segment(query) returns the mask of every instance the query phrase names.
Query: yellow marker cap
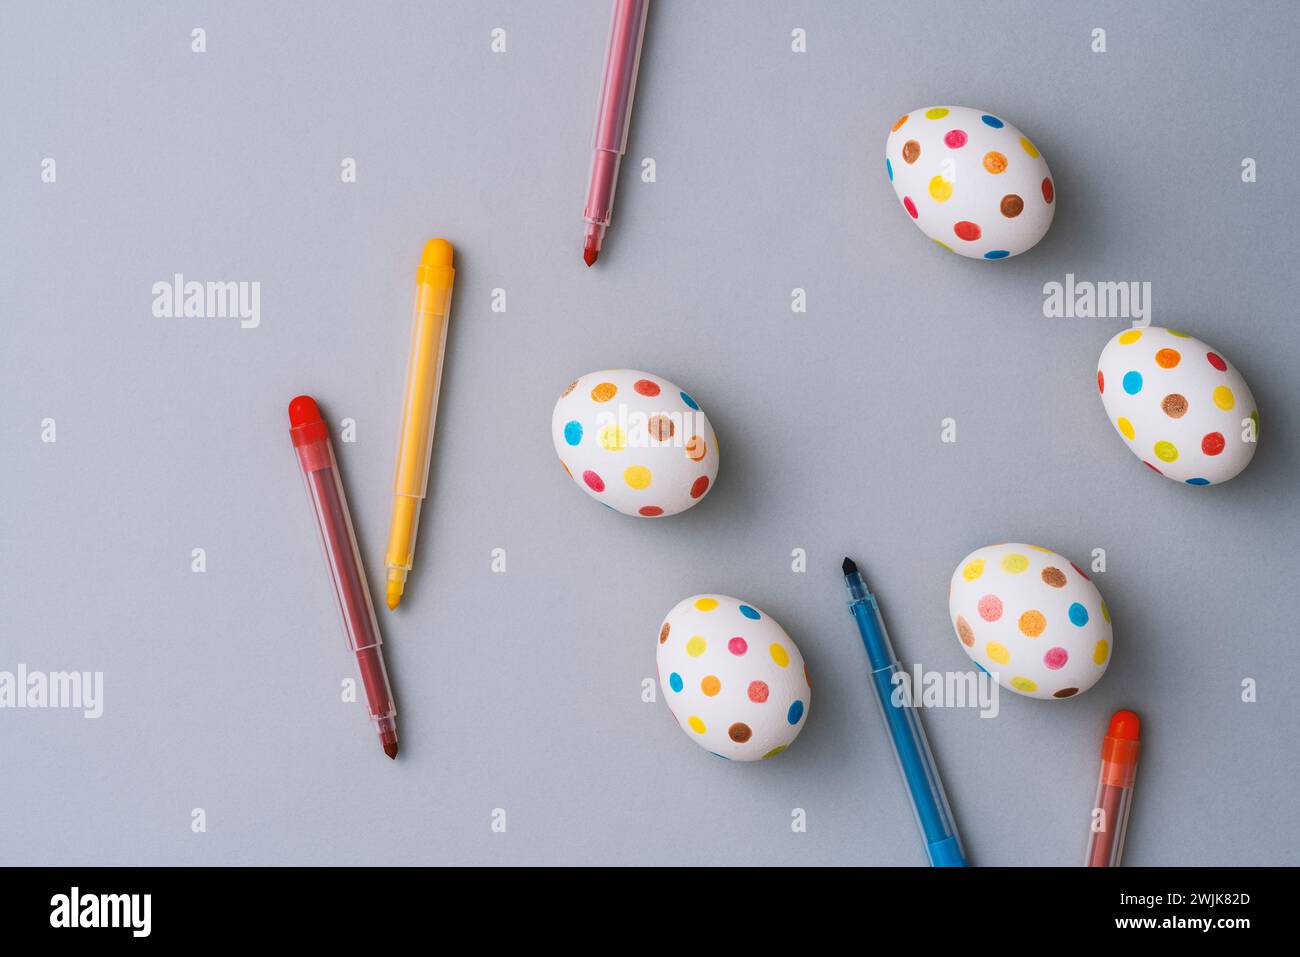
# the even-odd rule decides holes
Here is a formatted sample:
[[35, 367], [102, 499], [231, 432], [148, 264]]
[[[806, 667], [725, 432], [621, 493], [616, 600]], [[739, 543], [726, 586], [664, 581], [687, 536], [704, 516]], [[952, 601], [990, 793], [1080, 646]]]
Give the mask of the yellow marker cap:
[[454, 257], [454, 249], [450, 242], [441, 238], [435, 238], [428, 241], [423, 248], [420, 263], [417, 270], [417, 283], [444, 286], [450, 285], [452, 277], [447, 274], [453, 267]]

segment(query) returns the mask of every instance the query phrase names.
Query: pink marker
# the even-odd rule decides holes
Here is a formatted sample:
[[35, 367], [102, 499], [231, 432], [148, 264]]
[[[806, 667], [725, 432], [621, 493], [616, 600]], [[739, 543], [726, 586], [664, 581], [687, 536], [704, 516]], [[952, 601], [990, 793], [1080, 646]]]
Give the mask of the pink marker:
[[584, 216], [585, 228], [583, 259], [589, 267], [597, 261], [606, 230], [610, 223], [620, 161], [625, 150], [649, 0], [615, 0], [609, 43], [593, 138], [593, 161]]

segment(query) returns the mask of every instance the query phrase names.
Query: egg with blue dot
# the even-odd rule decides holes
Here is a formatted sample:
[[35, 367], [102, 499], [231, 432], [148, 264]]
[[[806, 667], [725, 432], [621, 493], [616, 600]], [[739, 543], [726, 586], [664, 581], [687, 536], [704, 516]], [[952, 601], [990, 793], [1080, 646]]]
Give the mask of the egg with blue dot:
[[1150, 471], [1186, 485], [1201, 487], [1222, 484], [1239, 474], [1252, 460], [1259, 441], [1259, 415], [1251, 389], [1242, 374], [1224, 356], [1221, 351], [1181, 331], [1149, 326], [1126, 329], [1113, 336], [1102, 350], [1096, 372], [1096, 385], [1108, 419], [1127, 447]]
[[584, 492], [612, 510], [634, 517], [660, 518], [676, 514], [696, 505], [715, 485], [720, 461], [716, 436], [707, 417], [694, 396], [661, 376], [636, 370], [620, 369], [595, 372], [579, 377], [566, 388], [554, 407], [552, 418], [553, 445], [566, 473]]
[[794, 741], [806, 722], [812, 694], [809, 673], [800, 650], [779, 623], [750, 602], [722, 595], [702, 594], [683, 599], [667, 615], [659, 628], [657, 654], [660, 689], [672, 715], [685, 735], [712, 755], [736, 761], [757, 761], [778, 755]]
[[1064, 700], [1090, 689], [1103, 675], [1111, 660], [1114, 640], [1109, 609], [1087, 574], [1060, 554], [1037, 546], [1017, 542], [979, 548], [961, 560], [950, 581], [949, 600], [951, 621], [962, 648], [981, 670], [993, 676], [1001, 686], [1021, 695], [1046, 700]]
[[904, 211], [921, 231], [942, 248], [968, 258], [992, 262], [1003, 260], [1027, 251], [1040, 241], [1054, 220], [1056, 190], [1048, 165], [1032, 140], [1002, 118], [990, 112], [955, 106], [932, 106], [901, 115], [893, 125], [886, 143], [885, 173]]

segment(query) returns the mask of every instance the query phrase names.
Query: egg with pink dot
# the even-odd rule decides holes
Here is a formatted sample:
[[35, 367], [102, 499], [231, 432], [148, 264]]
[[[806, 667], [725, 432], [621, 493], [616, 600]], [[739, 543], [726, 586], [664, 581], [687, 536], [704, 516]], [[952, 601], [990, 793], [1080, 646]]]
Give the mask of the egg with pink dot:
[[958, 106], [933, 106], [914, 110], [896, 119], [886, 141], [885, 172], [907, 217], [928, 237], [943, 248], [968, 258], [995, 261], [1021, 254], [1036, 245], [1049, 230], [1056, 207], [1056, 187], [1046, 161], [1034, 141], [998, 113]]
[[571, 382], [555, 404], [552, 417], [553, 446], [566, 473], [584, 493], [615, 511], [634, 517], [657, 519], [680, 513], [700, 502], [716, 483], [720, 459], [716, 434], [694, 395], [659, 375], [636, 370], [616, 369], [589, 373]]
[[689, 739], [714, 755], [736, 761], [756, 761], [774, 757], [789, 747], [805, 725], [811, 701], [811, 679], [800, 650], [781, 625], [751, 602], [719, 594], [700, 594], [681, 600], [663, 619], [658, 633], [657, 662], [661, 692], [675, 721]]
[[1046, 700], [1066, 700], [1089, 690], [1104, 674], [1113, 656], [1114, 640], [1110, 611], [1090, 576], [1062, 555], [1042, 547], [1020, 543], [1008, 543], [980, 548], [963, 558], [951, 577], [949, 592], [950, 617], [960, 646], [979, 668], [993, 676], [1001, 686], [1019, 695]]

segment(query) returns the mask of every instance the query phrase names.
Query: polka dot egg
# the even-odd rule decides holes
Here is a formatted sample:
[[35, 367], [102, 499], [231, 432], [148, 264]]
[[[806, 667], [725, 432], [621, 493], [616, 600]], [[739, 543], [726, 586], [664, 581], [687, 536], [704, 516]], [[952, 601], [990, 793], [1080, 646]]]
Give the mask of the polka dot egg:
[[1259, 418], [1253, 395], [1244, 378], [1221, 352], [1186, 334], [1165, 328], [1150, 327], [1127, 329], [1109, 340], [1099, 359], [1096, 384], [1109, 420], [1128, 447], [1148, 468], [1172, 480], [1195, 486], [1220, 484], [1239, 474], [1254, 457], [1259, 433]]
[[731, 760], [750, 761], [772, 757], [790, 745], [804, 726], [810, 704], [811, 690], [807, 669], [798, 647], [777, 622], [750, 603], [722, 595], [698, 595], [680, 601], [665, 617], [658, 635], [657, 663], [661, 690], [676, 721], [689, 738], [712, 753]]
[[626, 515], [655, 518], [676, 514], [696, 504], [714, 486], [719, 464], [717, 441], [706, 415], [691, 395], [660, 376], [633, 370], [608, 370], [584, 375], [570, 384], [555, 405], [552, 420], [553, 445], [567, 473], [580, 488], [603, 504]]
[[1032, 248], [1047, 232], [1055, 212], [1055, 186], [1047, 163], [1031, 139], [998, 115], [966, 107], [936, 106], [905, 113], [894, 124], [887, 140], [885, 171], [905, 212], [924, 234], [944, 248], [970, 258], [999, 261]]
[[976, 664], [994, 677], [1002, 687], [1029, 697], [1051, 700], [1069, 698], [1088, 690], [1102, 677], [1113, 655], [1113, 637], [1109, 610], [1092, 580], [1068, 560], [1045, 548], [1016, 542], [977, 549], [961, 562], [952, 576], [949, 594], [950, 617], [961, 646]]

